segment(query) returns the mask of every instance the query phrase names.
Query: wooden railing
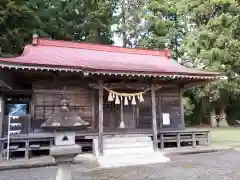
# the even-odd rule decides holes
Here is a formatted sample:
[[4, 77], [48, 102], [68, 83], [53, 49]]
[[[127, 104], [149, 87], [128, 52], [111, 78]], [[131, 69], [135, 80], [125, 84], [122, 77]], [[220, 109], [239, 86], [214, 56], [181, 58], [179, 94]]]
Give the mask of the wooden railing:
[[206, 131], [195, 131], [177, 132], [160, 132], [158, 135], [158, 143], [160, 144], [160, 148], [163, 149], [165, 143], [176, 143], [178, 148], [179, 148], [184, 144], [190, 144], [193, 146], [191, 147], [196, 147], [198, 145], [209, 145], [210, 143], [210, 134], [209, 136], [210, 131], [208, 130], [204, 130]]
[[[21, 136], [18, 138], [14, 138], [10, 139], [10, 147], [9, 149], [10, 153], [10, 157], [15, 153], [21, 153], [27, 159], [34, 157], [35, 152], [36, 152], [40, 155], [49, 155], [49, 151], [51, 146], [54, 142], [54, 138], [52, 137], [32, 137], [28, 136], [22, 137]], [[83, 151], [87, 150], [92, 148], [92, 140], [90, 139], [85, 139], [81, 137], [76, 137], [76, 143], [80, 145], [81, 145]], [[7, 138], [2, 138], [0, 141], [0, 156], [1, 160], [6, 158], [7, 150]]]
[[[165, 148], [165, 144], [169, 143], [173, 143], [179, 148], [185, 144], [189, 144], [193, 147], [197, 147], [197, 145], [209, 145], [210, 141], [209, 130], [199, 130], [201, 129], [190, 130], [184, 129], [186, 130], [166, 130], [158, 132], [158, 142], [161, 149]], [[53, 134], [48, 134], [44, 133], [40, 135], [40, 134], [36, 133], [31, 135], [19, 135], [10, 139], [10, 153], [21, 152], [27, 160], [29, 158], [37, 151], [39, 153], [49, 151], [50, 147], [54, 142]], [[91, 134], [87, 133], [88, 134], [82, 134], [76, 137], [76, 143], [81, 145], [83, 149], [92, 149], [92, 138], [98, 135], [95, 133]], [[7, 138], [2, 138], [0, 141], [0, 158], [5, 157], [6, 151]], [[151, 136], [151, 133], [146, 133], [145, 136]], [[134, 133], [138, 134], [141, 132], [136, 132]], [[123, 133], [126, 135], [129, 133]], [[114, 134], [119, 134], [119, 132], [117, 133]], [[86, 137], [90, 136], [90, 138]]]

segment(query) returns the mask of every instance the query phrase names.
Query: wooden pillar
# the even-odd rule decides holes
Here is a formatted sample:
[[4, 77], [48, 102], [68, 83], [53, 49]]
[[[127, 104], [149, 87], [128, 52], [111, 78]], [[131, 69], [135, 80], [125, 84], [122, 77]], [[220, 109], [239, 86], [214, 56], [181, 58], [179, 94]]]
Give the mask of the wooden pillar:
[[181, 146], [181, 142], [180, 133], [178, 131], [177, 136], [177, 148], [180, 148]]
[[152, 121], [153, 137], [153, 145], [154, 151], [157, 151], [158, 149], [157, 132], [157, 127], [156, 112], [156, 98], [155, 87], [156, 86], [152, 85], [151, 89], [151, 93], [152, 109]]
[[99, 154], [99, 155], [103, 155], [103, 89], [102, 85], [103, 83], [101, 79], [99, 82], [99, 123], [98, 138]]
[[163, 124], [162, 109], [162, 96], [163, 95], [159, 94], [158, 99], [158, 110], [160, 118], [159, 116], [160, 120], [159, 125], [160, 132], [163, 128]]
[[29, 140], [25, 140], [25, 159], [29, 159]]
[[97, 128], [95, 126], [95, 122], [96, 116], [95, 118], [96, 108], [95, 110], [96, 106], [95, 107], [96, 103], [96, 95], [95, 91], [91, 93], [92, 95], [92, 123], [91, 128], [93, 129]]
[[160, 132], [160, 136], [161, 146], [160, 144], [161, 149], [164, 149], [164, 136], [163, 131], [161, 134]]
[[4, 111], [4, 100], [3, 96], [0, 95], [0, 136], [2, 139], [3, 135], [3, 125]]
[[210, 130], [207, 134], [207, 145], [210, 145], [211, 143], [211, 134]]
[[[4, 100], [3, 96], [0, 95], [0, 138], [4, 137], [3, 136], [3, 125], [4, 111]], [[3, 143], [5, 142], [1, 140], [0, 143], [0, 160], [2, 160], [3, 152]]]
[[183, 93], [184, 93], [183, 89], [180, 89], [180, 106], [181, 120], [181, 127], [179, 128], [183, 128], [181, 129], [185, 128], [185, 121], [184, 110], [183, 97]]
[[196, 136], [195, 132], [192, 132], [192, 145], [195, 149], [196, 145]]
[[123, 112], [124, 114], [123, 109], [123, 103], [124, 103], [122, 99], [120, 99], [120, 121], [119, 128], [125, 128], [124, 119]]

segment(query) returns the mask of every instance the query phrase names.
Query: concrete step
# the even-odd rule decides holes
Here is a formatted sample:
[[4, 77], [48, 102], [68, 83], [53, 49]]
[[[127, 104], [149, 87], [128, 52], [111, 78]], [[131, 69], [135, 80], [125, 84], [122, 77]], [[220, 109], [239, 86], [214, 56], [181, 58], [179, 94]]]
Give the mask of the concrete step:
[[[147, 136], [141, 136], [133, 137], [135, 136], [130, 137], [126, 136], [116, 136], [112, 137], [109, 137], [104, 139], [103, 142], [103, 151], [104, 155], [122, 155], [138, 153], [142, 153], [153, 152], [153, 144], [151, 138]], [[93, 150], [95, 155], [98, 156], [98, 139], [94, 139], [93, 143]]]
[[170, 159], [164, 156], [160, 153], [152, 152], [154, 153], [140, 153], [122, 156], [101, 156], [98, 160], [101, 167], [104, 168], [118, 167], [125, 166], [131, 166], [149, 164], [153, 164], [162, 163], [170, 161]]
[[104, 155], [122, 155], [131, 154], [142, 153], [153, 152], [153, 148], [152, 146], [148, 147], [150, 146], [146, 147], [136, 147], [124, 148], [104, 149]]
[[105, 143], [116, 143], [127, 142], [131, 143], [140, 142], [152, 141], [150, 137], [115, 137], [111, 138], [107, 138], [102, 141]]
[[144, 137], [150, 137], [150, 134], [149, 136], [147, 135], [131, 134], [124, 134], [120, 135], [105, 135], [104, 138], [133, 138], [131, 137], [136, 138], [141, 137], [139, 138]]
[[153, 147], [153, 143], [150, 141], [141, 141], [143, 142], [137, 141], [139, 142], [129, 142], [113, 143], [104, 143], [103, 145], [104, 149], [111, 149], [118, 148], [116, 149], [121, 148], [132, 148], [130, 147], [134, 148], [149, 147]]

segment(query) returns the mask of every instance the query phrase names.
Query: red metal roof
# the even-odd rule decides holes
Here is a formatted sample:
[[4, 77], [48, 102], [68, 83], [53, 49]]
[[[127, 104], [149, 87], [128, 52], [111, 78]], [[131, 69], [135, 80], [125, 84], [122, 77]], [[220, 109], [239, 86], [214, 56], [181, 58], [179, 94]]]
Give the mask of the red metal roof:
[[212, 78], [220, 74], [219, 73], [203, 71], [196, 69], [188, 68], [177, 63], [169, 57], [170, 54], [168, 50], [163, 50], [159, 51], [142, 49], [124, 48], [112, 46], [100, 45], [83, 43], [64, 41], [42, 39], [38, 39], [36, 45], [28, 45], [26, 46], [22, 55], [14, 58], [0, 58], [0, 66], [9, 66], [13, 65], [28, 68], [42, 69], [47, 68], [66, 68], [74, 70], [86, 70], [92, 73], [110, 73], [133, 74], [159, 75], [194, 76], [208, 76]]

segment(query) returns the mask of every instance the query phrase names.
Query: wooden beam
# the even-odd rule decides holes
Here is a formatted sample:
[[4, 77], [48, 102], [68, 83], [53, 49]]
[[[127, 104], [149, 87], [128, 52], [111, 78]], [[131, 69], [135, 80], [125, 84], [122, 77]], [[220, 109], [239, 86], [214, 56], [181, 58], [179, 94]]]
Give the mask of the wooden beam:
[[[63, 94], [63, 90], [59, 90], [47, 89], [49, 90], [41, 89], [34, 89], [33, 91], [34, 93], [38, 93], [45, 94], [43, 93], [56, 94]], [[65, 90], [64, 93], [67, 94], [81, 94], [83, 93], [78, 90]]]
[[3, 125], [4, 111], [4, 97], [2, 96], [0, 96], [0, 136], [2, 139], [3, 133], [3, 128], [2, 130]]
[[[3, 125], [4, 111], [4, 100], [3, 96], [0, 96], [0, 138], [4, 137], [3, 136]], [[3, 141], [0, 141], [0, 160], [2, 160], [3, 154]]]
[[[124, 89], [122, 88], [129, 89], [134, 89], [147, 90], [145, 89], [152, 87], [149, 84], [145, 83], [129, 83], [125, 82], [127, 83], [104, 83], [103, 86], [108, 88], [111, 89]], [[166, 87], [177, 87], [177, 85], [164, 85], [159, 84], [155, 85], [156, 88], [160, 88], [161, 86]], [[91, 83], [89, 83], [89, 87], [96, 89], [98, 89], [99, 84]]]
[[15, 79], [14, 80], [14, 75], [9, 71], [6, 69], [4, 69], [0, 68], [0, 84], [7, 89], [19, 89], [23, 88], [19, 85], [19, 81], [17, 80], [19, 77]]
[[157, 127], [156, 112], [156, 100], [155, 85], [152, 85], [151, 88], [151, 93], [152, 109], [152, 121], [153, 137], [153, 145], [154, 151], [157, 151], [158, 149], [157, 131]]
[[98, 138], [99, 154], [99, 155], [103, 155], [103, 89], [102, 85], [103, 81], [101, 79], [99, 82], [99, 87], [98, 85], [99, 89], [99, 123]]
[[183, 89], [180, 89], [180, 108], [181, 122], [181, 128], [185, 128], [185, 121], [184, 110], [183, 97], [183, 93], [184, 93]]
[[207, 84], [213, 82], [211, 81], [216, 81], [216, 79], [199, 79], [201, 80], [197, 79], [199, 80], [189, 80], [188, 82], [184, 83], [183, 83], [180, 85], [184, 87], [182, 89], [183, 93], [187, 90], [193, 87], [200, 87]]
[[0, 89], [0, 94], [11, 95], [31, 95], [33, 91], [32, 90], [28, 90], [16, 89], [8, 89], [10, 90], [6, 89]]

